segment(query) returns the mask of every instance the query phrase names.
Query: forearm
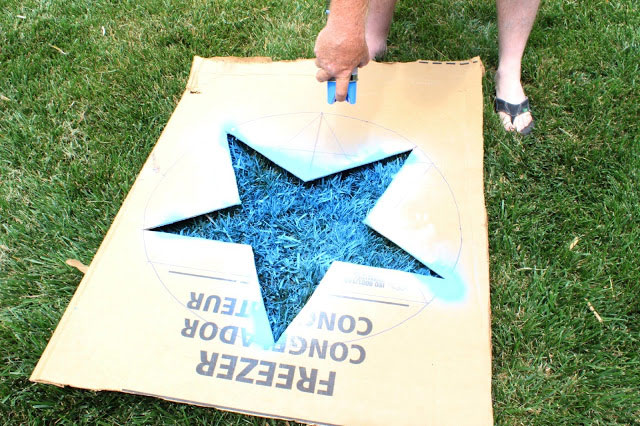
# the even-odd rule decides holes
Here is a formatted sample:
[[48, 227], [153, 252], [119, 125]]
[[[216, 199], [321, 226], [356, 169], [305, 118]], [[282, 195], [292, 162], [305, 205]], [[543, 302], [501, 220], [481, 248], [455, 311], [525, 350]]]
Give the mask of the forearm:
[[364, 36], [366, 17], [369, 4], [369, 0], [331, 0], [330, 11], [326, 27], [339, 28], [350, 33]]

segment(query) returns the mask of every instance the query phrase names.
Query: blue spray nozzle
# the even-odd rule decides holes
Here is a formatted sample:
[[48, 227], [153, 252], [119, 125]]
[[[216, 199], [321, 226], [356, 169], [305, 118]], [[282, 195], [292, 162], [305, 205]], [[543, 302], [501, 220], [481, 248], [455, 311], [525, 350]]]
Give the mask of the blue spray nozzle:
[[[346, 101], [351, 104], [355, 104], [356, 102], [357, 88], [358, 72], [357, 68], [352, 72], [348, 86]], [[327, 82], [327, 99], [329, 104], [335, 103], [336, 85], [335, 79], [332, 79]]]

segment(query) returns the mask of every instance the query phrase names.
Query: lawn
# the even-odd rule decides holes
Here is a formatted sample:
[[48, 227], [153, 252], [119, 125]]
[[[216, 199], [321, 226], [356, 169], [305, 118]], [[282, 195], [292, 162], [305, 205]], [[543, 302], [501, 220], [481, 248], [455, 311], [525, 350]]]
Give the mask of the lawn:
[[[400, 1], [390, 37], [386, 61], [455, 60], [480, 56], [485, 64], [484, 93], [485, 188], [489, 223], [493, 348], [493, 397], [497, 424], [632, 424], [640, 421], [640, 183], [640, 7], [635, 0], [544, 1], [525, 56], [523, 80], [537, 121], [533, 137], [505, 134], [492, 110], [493, 77], [497, 61], [495, 6], [492, 1]], [[63, 262], [70, 257], [89, 263], [184, 89], [193, 56], [269, 56], [277, 60], [313, 56], [313, 40], [323, 24], [324, 1], [313, 2], [160, 0], [116, 1], [4, 0], [0, 12], [0, 423], [159, 423], [266, 424], [263, 419], [118, 393], [100, 393], [29, 383], [28, 378], [82, 276]], [[388, 173], [402, 161], [398, 159], [360, 170], [364, 173]], [[245, 160], [253, 158], [250, 151], [238, 152]], [[399, 260], [409, 270], [411, 259]], [[359, 179], [354, 173], [344, 179]]]

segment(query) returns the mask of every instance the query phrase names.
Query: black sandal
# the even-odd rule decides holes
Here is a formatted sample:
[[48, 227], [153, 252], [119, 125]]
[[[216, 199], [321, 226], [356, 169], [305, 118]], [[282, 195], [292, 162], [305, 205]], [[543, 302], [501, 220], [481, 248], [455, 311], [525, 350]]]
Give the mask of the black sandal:
[[[496, 113], [500, 112], [504, 112], [510, 116], [511, 122], [513, 124], [515, 118], [519, 115], [527, 112], [531, 112], [528, 97], [522, 103], [518, 104], [512, 104], [505, 101], [501, 99], [496, 97], [495, 99], [494, 108]], [[523, 135], [527, 135], [531, 133], [534, 128], [533, 114], [531, 123], [522, 129], [519, 133]]]

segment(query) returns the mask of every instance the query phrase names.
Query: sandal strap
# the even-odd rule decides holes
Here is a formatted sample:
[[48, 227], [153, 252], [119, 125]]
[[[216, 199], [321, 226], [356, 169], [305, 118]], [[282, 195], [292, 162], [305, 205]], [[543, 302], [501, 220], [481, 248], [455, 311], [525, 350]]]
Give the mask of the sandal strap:
[[501, 99], [496, 97], [495, 100], [494, 107], [496, 112], [503, 112], [509, 115], [513, 124], [515, 118], [519, 115], [527, 112], [531, 112], [528, 97], [522, 103], [518, 104], [512, 104], [505, 101]]

